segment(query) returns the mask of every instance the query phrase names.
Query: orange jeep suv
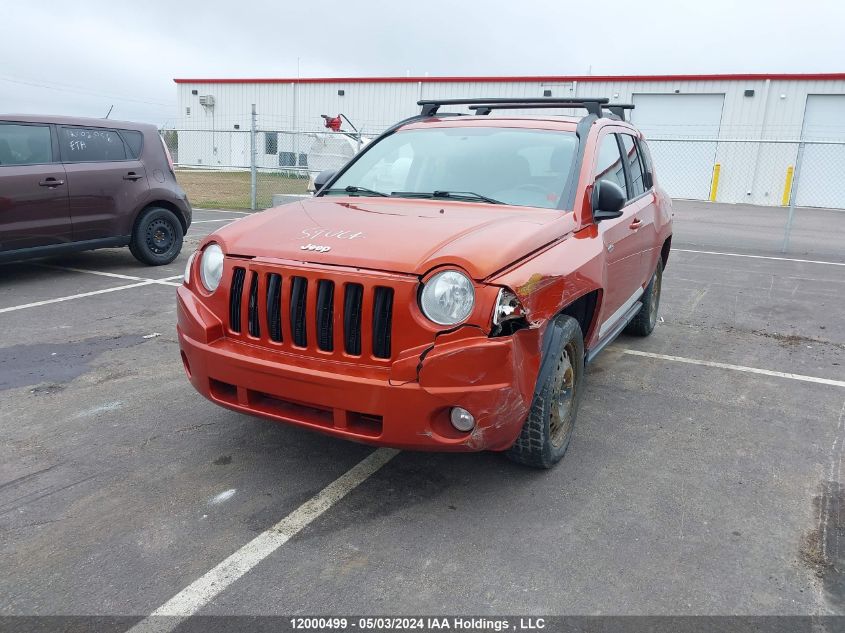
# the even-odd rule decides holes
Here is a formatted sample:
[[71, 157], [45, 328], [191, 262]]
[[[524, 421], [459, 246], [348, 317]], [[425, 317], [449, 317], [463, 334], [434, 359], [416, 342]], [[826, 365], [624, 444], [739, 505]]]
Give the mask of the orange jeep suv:
[[[336, 173], [319, 174], [315, 197], [243, 218], [209, 235], [190, 259], [178, 295], [178, 334], [185, 370], [195, 389], [214, 402], [233, 410], [306, 427], [346, 439], [401, 448], [452, 451], [504, 450], [515, 461], [542, 468], [553, 466], [567, 450], [584, 386], [584, 366], [624, 330], [644, 337], [654, 329], [672, 232], [671, 201], [659, 187], [644, 138], [623, 116], [630, 105], [609, 105], [607, 99], [513, 99], [420, 100], [421, 114], [394, 125]], [[523, 113], [532, 109], [587, 109], [585, 117]], [[439, 112], [447, 105], [465, 105], [472, 114]]]

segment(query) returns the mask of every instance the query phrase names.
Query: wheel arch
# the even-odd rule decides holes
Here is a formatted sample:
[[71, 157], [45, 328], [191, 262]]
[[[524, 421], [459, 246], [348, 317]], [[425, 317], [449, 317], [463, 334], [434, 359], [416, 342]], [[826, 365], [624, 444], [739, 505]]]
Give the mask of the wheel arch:
[[661, 257], [663, 269], [665, 270], [667, 264], [670, 251], [671, 247], [672, 236], [670, 234], [664, 242], [661, 248]]
[[592, 334], [594, 328], [602, 293], [601, 289], [595, 289], [582, 295], [570, 303], [558, 313], [575, 318], [581, 328], [583, 339], [586, 342]]
[[166, 200], [154, 200], [143, 204], [135, 213], [132, 224], [132, 229], [133, 235], [141, 217], [148, 209], [155, 208], [163, 208], [172, 212], [178, 219], [183, 231], [183, 234], [187, 232], [188, 226], [187, 221], [179, 207], [171, 202]]

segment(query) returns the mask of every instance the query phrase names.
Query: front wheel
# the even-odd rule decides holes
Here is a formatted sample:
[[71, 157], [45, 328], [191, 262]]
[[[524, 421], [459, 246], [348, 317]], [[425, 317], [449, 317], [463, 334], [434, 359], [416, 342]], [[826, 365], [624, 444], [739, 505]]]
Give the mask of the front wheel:
[[169, 264], [179, 255], [183, 241], [183, 231], [181, 223], [172, 211], [164, 208], [153, 207], [145, 210], [137, 220], [130, 242], [130, 250], [134, 257], [144, 264], [155, 266]]
[[547, 351], [542, 363], [537, 386], [529, 414], [518, 438], [507, 454], [513, 461], [537, 468], [550, 468], [564, 456], [570, 442], [583, 389], [584, 363], [584, 348], [582, 332], [577, 321], [570, 316], [560, 315], [549, 326], [552, 330], [548, 335], [554, 337], [552, 344]]

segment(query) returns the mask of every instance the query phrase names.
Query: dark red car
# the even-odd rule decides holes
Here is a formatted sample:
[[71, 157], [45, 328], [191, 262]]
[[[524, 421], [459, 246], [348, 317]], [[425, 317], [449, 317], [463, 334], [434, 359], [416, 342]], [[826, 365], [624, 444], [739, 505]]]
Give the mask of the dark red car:
[[[389, 129], [336, 174], [320, 174], [316, 197], [244, 218], [208, 236], [188, 263], [184, 285], [178, 289], [178, 334], [185, 369], [196, 390], [224, 407], [362, 442], [413, 449], [464, 451], [505, 450], [515, 461], [548, 468], [566, 452], [584, 385], [584, 366], [623, 330], [645, 336], [654, 330], [672, 233], [671, 200], [661, 191], [642, 135], [621, 116], [627, 106], [609, 106], [606, 100], [478, 100], [420, 101], [424, 112]], [[534, 107], [586, 107], [587, 117], [506, 115], [507, 110]], [[440, 113], [440, 106], [467, 103], [475, 115]]]
[[151, 125], [108, 120], [46, 116], [0, 115], [0, 261], [4, 261], [60, 254], [71, 251], [127, 246], [138, 260], [149, 265], [168, 264], [179, 255], [184, 235], [191, 223], [192, 210], [185, 193], [177, 183], [170, 156], [156, 128]]

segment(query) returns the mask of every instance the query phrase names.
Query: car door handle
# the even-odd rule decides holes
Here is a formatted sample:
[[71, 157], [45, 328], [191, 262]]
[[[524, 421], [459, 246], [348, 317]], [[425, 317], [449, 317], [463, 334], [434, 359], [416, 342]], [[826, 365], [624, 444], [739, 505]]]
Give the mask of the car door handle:
[[122, 177], [125, 180], [129, 180], [136, 181], [144, 177], [133, 172], [130, 172]]
[[47, 178], [40, 181], [39, 184], [40, 186], [49, 187], [54, 187], [64, 185], [64, 180], [58, 180], [54, 178]]
[[639, 218], [635, 218], [631, 223], [628, 227], [635, 230], [641, 227], [642, 222]]

